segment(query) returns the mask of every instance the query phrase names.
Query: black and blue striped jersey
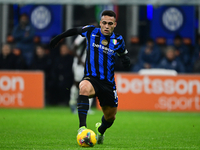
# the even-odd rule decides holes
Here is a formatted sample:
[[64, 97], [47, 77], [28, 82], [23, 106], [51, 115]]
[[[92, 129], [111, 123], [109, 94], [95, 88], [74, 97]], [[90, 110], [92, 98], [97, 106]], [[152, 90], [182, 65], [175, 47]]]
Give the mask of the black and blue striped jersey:
[[85, 63], [85, 76], [90, 76], [97, 77], [101, 80], [106, 80], [112, 83], [114, 82], [114, 75], [115, 59], [115, 55], [118, 54], [119, 56], [128, 53], [128, 52], [125, 47], [125, 43], [122, 36], [117, 34], [113, 32], [111, 36], [105, 36], [101, 33], [101, 29], [100, 28], [96, 28], [92, 25], [87, 25], [89, 26], [84, 26], [80, 32], [82, 36], [86, 37], [87, 41], [87, 55]]

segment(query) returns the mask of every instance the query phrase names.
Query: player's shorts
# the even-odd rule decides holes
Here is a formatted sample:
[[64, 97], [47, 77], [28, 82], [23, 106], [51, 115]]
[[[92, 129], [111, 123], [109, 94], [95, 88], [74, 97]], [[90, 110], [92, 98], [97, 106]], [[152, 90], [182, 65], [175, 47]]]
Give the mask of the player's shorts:
[[88, 80], [93, 86], [95, 91], [95, 96], [97, 96], [99, 100], [100, 104], [101, 107], [106, 106], [117, 107], [118, 105], [118, 98], [116, 89], [116, 85], [115, 83], [111, 83], [107, 81], [98, 79], [98, 78], [90, 76], [86, 76], [82, 79], [84, 80]]

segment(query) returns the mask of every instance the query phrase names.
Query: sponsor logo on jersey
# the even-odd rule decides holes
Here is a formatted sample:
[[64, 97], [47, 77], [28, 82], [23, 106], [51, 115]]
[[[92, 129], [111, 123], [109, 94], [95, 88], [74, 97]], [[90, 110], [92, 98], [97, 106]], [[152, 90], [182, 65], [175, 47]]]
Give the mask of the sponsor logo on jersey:
[[103, 49], [103, 51], [104, 53], [112, 55], [114, 52], [115, 51], [111, 49], [101, 45], [93, 43], [92, 46], [95, 47], [102, 49]]

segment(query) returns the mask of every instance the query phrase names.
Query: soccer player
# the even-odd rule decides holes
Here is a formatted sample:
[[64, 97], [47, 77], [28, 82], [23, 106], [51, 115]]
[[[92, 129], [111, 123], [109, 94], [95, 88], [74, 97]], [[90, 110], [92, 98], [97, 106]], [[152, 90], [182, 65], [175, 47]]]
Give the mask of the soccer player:
[[89, 108], [89, 104], [88, 97], [97, 96], [104, 115], [102, 117], [101, 123], [96, 123], [97, 137], [97, 143], [102, 145], [104, 138], [104, 134], [107, 129], [112, 126], [113, 122], [114, 122], [116, 113], [117, 113], [118, 99], [114, 77], [115, 55], [118, 54], [121, 59], [122, 63], [125, 67], [130, 67], [130, 59], [127, 55], [128, 52], [125, 48], [125, 44], [123, 39], [121, 35], [115, 34], [113, 31], [117, 24], [116, 19], [116, 14], [110, 10], [106, 10], [102, 13], [100, 23], [100, 28], [96, 28], [92, 25], [85, 26], [81, 28], [72, 28], [57, 36], [49, 43], [53, 49], [56, 45], [62, 38], [79, 34], [87, 38], [87, 55], [85, 63], [84, 77], [83, 78], [79, 85], [79, 94], [77, 106], [78, 110], [79, 120], [79, 128], [78, 133], [81, 133], [86, 127], [86, 121], [87, 113]]

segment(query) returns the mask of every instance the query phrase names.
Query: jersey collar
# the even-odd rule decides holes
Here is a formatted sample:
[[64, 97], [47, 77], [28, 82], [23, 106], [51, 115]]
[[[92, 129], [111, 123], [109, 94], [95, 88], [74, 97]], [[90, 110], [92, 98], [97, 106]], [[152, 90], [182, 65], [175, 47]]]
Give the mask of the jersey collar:
[[102, 36], [106, 38], [107, 37], [111, 37], [109, 38], [114, 39], [115, 37], [114, 31], [111, 36], [106, 36], [101, 33], [101, 28], [99, 28], [99, 31], [101, 35]]

